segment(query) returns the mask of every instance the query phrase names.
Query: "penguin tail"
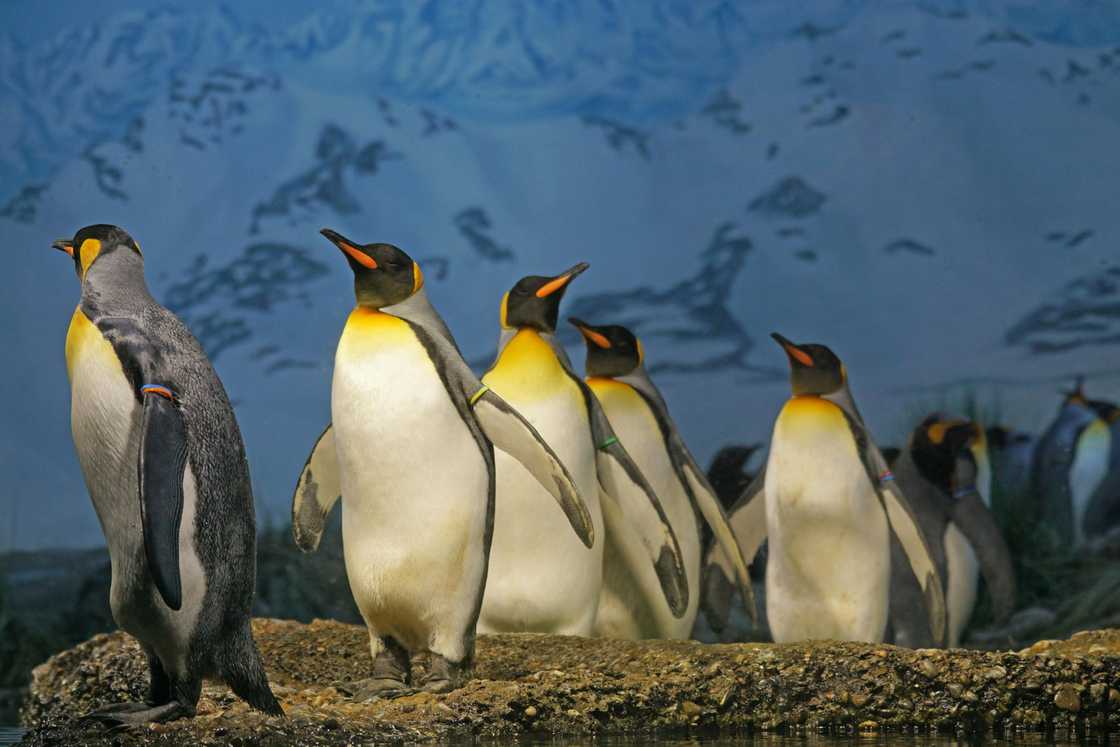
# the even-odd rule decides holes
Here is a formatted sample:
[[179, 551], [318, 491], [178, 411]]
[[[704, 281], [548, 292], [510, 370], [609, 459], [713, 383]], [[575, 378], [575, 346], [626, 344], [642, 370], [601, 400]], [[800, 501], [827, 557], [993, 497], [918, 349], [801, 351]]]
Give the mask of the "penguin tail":
[[223, 661], [222, 672], [223, 677], [234, 693], [243, 699], [252, 707], [270, 715], [285, 716], [284, 712], [271, 690], [260, 654], [254, 641], [247, 620], [243, 630], [232, 637]]

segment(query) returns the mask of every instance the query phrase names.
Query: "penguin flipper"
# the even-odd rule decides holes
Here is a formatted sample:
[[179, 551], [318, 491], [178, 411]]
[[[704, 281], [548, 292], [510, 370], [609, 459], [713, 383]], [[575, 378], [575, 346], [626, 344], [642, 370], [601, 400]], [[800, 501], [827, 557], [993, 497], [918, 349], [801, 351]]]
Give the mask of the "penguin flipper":
[[[754, 559], [767, 535], [767, 526], [765, 508], [765, 463], [756, 476], [728, 512], [728, 522], [744, 559]], [[705, 580], [701, 600], [701, 606], [710, 627], [717, 632], [721, 631], [726, 625], [730, 610], [732, 578], [734, 574], [730, 560], [718, 544], [713, 543], [707, 552], [705, 560]]]
[[729, 560], [744, 605], [753, 624], [757, 625], [757, 607], [746, 561], [727, 518], [721, 503], [703, 473], [681, 443], [679, 447], [687, 458], [680, 467], [686, 479], [688, 490], [695, 504], [712, 530], [716, 547], [720, 548], [720, 553]]
[[170, 609], [179, 610], [182, 605], [182, 590], [179, 559], [180, 541], [180, 526], [184, 505], [184, 478], [188, 459], [187, 430], [179, 407], [169, 395], [146, 393], [143, 397], [143, 419], [139, 460], [139, 488], [145, 553], [150, 573], [160, 595]]
[[[588, 385], [569, 370], [569, 375], [582, 391], [588, 411], [592, 439], [596, 449], [596, 464], [601, 497], [616, 507], [613, 517], [626, 523], [628, 533], [636, 531], [643, 548], [653, 566], [666, 601], [673, 616], [679, 619], [687, 610], [690, 592], [682, 553], [675, 533], [657, 495], [616, 435], [600, 402]], [[604, 511], [604, 520], [608, 533], [612, 531]]]
[[328, 424], [317, 440], [299, 478], [292, 500], [292, 528], [294, 541], [304, 553], [317, 550], [324, 528], [326, 518], [342, 494], [332, 425]]
[[[909, 565], [924, 594], [929, 622], [929, 629], [934, 641], [939, 645], [944, 645], [947, 627], [947, 611], [944, 591], [934, 556], [918, 524], [913, 509], [894, 479], [883, 456], [860, 427], [860, 434], [856, 439], [860, 447], [869, 478], [879, 495], [891, 528], [901, 545]], [[858, 427], [849, 420], [854, 430]]]
[[590, 513], [567, 469], [533, 426], [519, 413], [503, 399], [487, 388], [482, 388], [472, 398], [474, 415], [485, 436], [497, 447], [519, 461], [557, 501], [578, 536], [586, 547], [591, 548], [595, 540], [595, 532]]
[[1005, 621], [1014, 610], [1017, 595], [1015, 570], [1010, 553], [1001, 531], [979, 493], [972, 491], [966, 495], [955, 500], [950, 511], [952, 520], [970, 543], [980, 562], [981, 569], [993, 601], [993, 608], [997, 622]]
[[598, 447], [596, 458], [598, 478], [602, 489], [601, 497], [617, 506], [627, 526], [636, 531], [657, 575], [664, 596], [674, 617], [681, 618], [687, 611], [690, 593], [682, 554], [676, 536], [660, 501], [646, 479], [617, 438], [606, 447]]

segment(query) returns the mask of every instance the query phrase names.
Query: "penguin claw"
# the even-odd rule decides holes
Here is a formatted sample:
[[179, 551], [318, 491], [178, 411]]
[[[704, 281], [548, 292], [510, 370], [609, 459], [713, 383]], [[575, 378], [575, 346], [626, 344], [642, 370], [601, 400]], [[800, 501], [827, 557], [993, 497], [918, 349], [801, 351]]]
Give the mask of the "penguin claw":
[[132, 726], [170, 721], [195, 715], [195, 709], [177, 701], [172, 701], [163, 705], [153, 706], [147, 703], [131, 703], [119, 704], [94, 711], [82, 717], [80, 721], [97, 723], [110, 727], [109, 733], [118, 733]]
[[382, 677], [376, 677], [345, 684], [339, 688], [355, 701], [368, 701], [376, 698], [393, 699], [412, 694], [416, 691], [400, 679]]

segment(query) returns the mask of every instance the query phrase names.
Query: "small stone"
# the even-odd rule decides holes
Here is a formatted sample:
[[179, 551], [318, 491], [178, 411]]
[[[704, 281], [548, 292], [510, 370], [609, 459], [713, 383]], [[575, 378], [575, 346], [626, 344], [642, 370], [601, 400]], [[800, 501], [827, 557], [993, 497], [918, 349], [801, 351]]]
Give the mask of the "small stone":
[[861, 707], [867, 704], [870, 698], [868, 694], [861, 692], [856, 692], [851, 695], [851, 704], [856, 707]]
[[681, 705], [681, 710], [687, 717], [692, 718], [698, 717], [703, 712], [700, 706], [694, 702], [690, 701], [684, 701]]
[[859, 723], [858, 727], [861, 732], [869, 732], [878, 731], [879, 725], [876, 721], [870, 720], [866, 720]]
[[962, 694], [963, 688], [959, 683], [951, 683], [946, 687], [951, 696], [955, 698], [959, 698]]
[[524, 711], [524, 716], [530, 719], [536, 718], [538, 714], [538, 709], [534, 706], [528, 706]]
[[983, 673], [984, 678], [990, 680], [1001, 680], [1007, 677], [1007, 672], [1005, 668], [1001, 666], [995, 666], [990, 668]]
[[928, 659], [923, 659], [918, 665], [919, 671], [926, 677], [932, 679], [938, 674], [939, 668], [934, 662]]
[[1114, 689], [1109, 689], [1109, 702], [1112, 707], [1120, 706], [1120, 690]]
[[1081, 703], [1080, 696], [1074, 686], [1066, 684], [1059, 687], [1054, 697], [1054, 702], [1057, 707], [1063, 710], [1073, 712], [1078, 712], [1081, 707]]
[[969, 689], [964, 691], [961, 695], [961, 699], [967, 702], [977, 702], [978, 698], [977, 694], [973, 691]]
[[579, 711], [575, 709], [570, 709], [565, 712], [568, 717], [573, 718], [579, 718], [581, 715]]

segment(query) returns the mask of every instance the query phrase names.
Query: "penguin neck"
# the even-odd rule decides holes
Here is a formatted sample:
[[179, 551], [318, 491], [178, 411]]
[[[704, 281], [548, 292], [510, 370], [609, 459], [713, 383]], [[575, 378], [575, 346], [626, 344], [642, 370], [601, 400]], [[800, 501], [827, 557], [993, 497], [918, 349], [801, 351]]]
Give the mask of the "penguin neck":
[[556, 343], [554, 335], [529, 326], [503, 329], [499, 341], [498, 352], [494, 362], [487, 373], [516, 369], [532, 369], [539, 375], [543, 375], [551, 371], [564, 377], [578, 378], [574, 373], [565, 351]]
[[128, 316], [154, 303], [147, 286], [144, 271], [143, 259], [129, 248], [117, 247], [101, 256], [91, 265], [82, 282], [80, 306], [98, 316]]

